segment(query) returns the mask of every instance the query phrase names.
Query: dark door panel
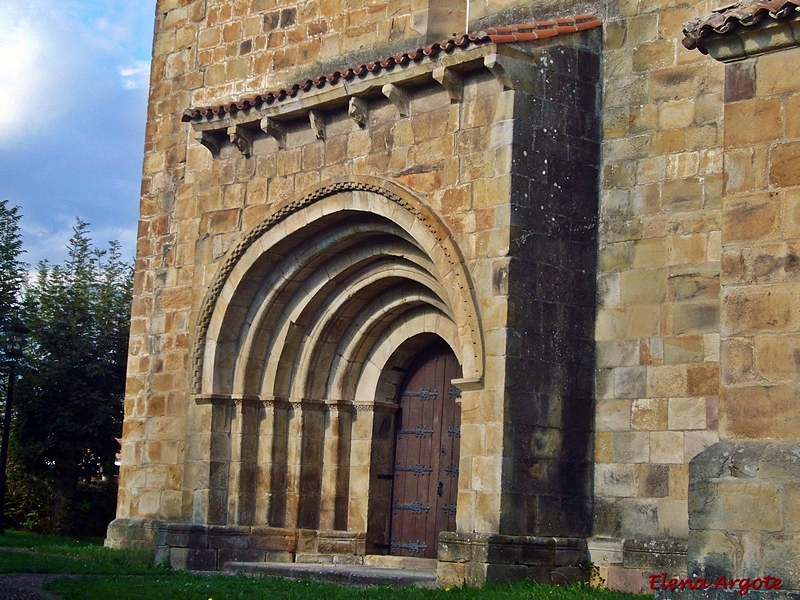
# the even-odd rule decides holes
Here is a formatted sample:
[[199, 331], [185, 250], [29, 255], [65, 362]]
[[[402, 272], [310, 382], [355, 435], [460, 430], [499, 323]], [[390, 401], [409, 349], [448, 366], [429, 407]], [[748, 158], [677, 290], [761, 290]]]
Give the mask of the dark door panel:
[[449, 382], [461, 376], [460, 366], [450, 348], [439, 347], [423, 353], [410, 370], [399, 399], [400, 406], [397, 430], [391, 529], [391, 551], [392, 555], [436, 558], [439, 531], [455, 531], [455, 512], [458, 489], [458, 472], [460, 429], [460, 406], [455, 402], [460, 392]]

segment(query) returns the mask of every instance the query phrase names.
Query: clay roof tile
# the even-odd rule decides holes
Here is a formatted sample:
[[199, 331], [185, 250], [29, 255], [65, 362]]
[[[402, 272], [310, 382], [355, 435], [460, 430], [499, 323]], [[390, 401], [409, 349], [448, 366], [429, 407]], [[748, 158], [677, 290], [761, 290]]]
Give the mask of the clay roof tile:
[[505, 26], [491, 27], [479, 31], [456, 37], [379, 60], [338, 70], [307, 79], [290, 87], [267, 92], [226, 105], [190, 108], [185, 111], [181, 120], [188, 121], [209, 117], [226, 112], [230, 113], [264, 103], [271, 104], [276, 101], [282, 101], [289, 97], [295, 97], [300, 90], [308, 91], [313, 87], [321, 88], [327, 85], [335, 84], [342, 78], [348, 80], [385, 69], [390, 69], [397, 65], [405, 66], [410, 62], [418, 62], [427, 57], [435, 57], [442, 52], [449, 52], [489, 42], [499, 44], [533, 41], [582, 31], [600, 26], [602, 24], [594, 14], [582, 14], [557, 19]]
[[707, 15], [692, 20], [686, 23], [683, 30], [685, 37], [682, 42], [687, 49], [699, 49], [702, 53], [707, 54], [707, 50], [700, 45], [701, 38], [712, 33], [721, 34], [726, 34], [741, 26], [747, 27], [759, 23], [766, 17], [777, 19], [789, 18], [793, 16], [800, 16], [800, 0], [741, 0], [734, 4], [720, 8]]

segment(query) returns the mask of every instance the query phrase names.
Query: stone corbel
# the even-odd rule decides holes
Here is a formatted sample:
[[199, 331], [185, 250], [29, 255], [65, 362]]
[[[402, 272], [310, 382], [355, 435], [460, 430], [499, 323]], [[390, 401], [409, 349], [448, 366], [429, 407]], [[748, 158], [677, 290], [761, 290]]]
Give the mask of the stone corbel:
[[210, 151], [213, 157], [217, 158], [220, 154], [222, 146], [224, 142], [223, 132], [217, 131], [195, 131], [194, 136], [196, 140]]
[[442, 67], [437, 67], [432, 73], [433, 78], [442, 85], [449, 94], [451, 103], [458, 103], [462, 101], [463, 95], [463, 78], [450, 68]]
[[265, 117], [261, 119], [260, 126], [265, 133], [275, 139], [280, 149], [284, 149], [286, 145], [286, 129], [282, 124], [269, 117]]
[[409, 110], [409, 99], [407, 93], [401, 88], [393, 84], [385, 84], [382, 88], [382, 93], [398, 110], [401, 117], [408, 117], [410, 113]]
[[310, 110], [308, 114], [311, 128], [317, 140], [325, 140], [325, 121], [323, 115], [320, 111]]
[[503, 86], [506, 90], [510, 89], [525, 90], [535, 86], [536, 79], [531, 77], [531, 72], [530, 67], [513, 58], [496, 54], [490, 54], [484, 57], [484, 65]]
[[348, 116], [356, 122], [360, 128], [364, 128], [368, 121], [369, 107], [367, 102], [357, 97], [351, 97], [349, 101], [348, 110]]
[[252, 153], [254, 130], [240, 125], [236, 125], [227, 128], [227, 133], [231, 142], [241, 153], [244, 157], [250, 157]]

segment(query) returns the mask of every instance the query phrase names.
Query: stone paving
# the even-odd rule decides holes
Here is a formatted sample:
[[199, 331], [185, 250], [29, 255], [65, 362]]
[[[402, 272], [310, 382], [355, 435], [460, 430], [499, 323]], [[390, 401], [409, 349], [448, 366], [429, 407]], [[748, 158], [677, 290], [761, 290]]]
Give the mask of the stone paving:
[[60, 596], [48, 592], [42, 589], [45, 585], [58, 578], [65, 577], [65, 575], [55, 574], [10, 574], [8, 575], [0, 575], [0, 599], [5, 600], [60, 600]]

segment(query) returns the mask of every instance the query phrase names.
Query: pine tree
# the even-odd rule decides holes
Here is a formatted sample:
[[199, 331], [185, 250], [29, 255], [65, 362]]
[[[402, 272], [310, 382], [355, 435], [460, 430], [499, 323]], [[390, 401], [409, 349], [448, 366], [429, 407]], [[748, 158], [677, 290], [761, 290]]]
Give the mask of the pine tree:
[[[19, 222], [21, 218], [18, 207], [8, 207], [8, 200], [1, 200], [0, 204], [0, 337], [2, 334], [3, 328], [9, 321], [12, 316], [18, 312], [21, 289], [25, 281], [27, 265], [19, 259], [23, 251]], [[6, 346], [1, 336], [0, 339], [0, 358]]]
[[115, 472], [114, 458], [118, 448], [115, 438], [121, 434], [129, 318], [132, 290], [132, 267], [121, 260], [118, 243], [112, 243], [107, 251], [93, 249], [86, 222], [78, 221], [69, 244], [69, 257], [63, 266], [39, 263], [35, 279], [27, 288], [24, 301], [27, 326], [31, 329], [28, 360], [32, 368], [25, 376], [18, 410], [16, 448], [23, 467], [51, 481], [54, 492], [51, 521], [59, 531], [75, 531], [75, 505], [80, 483]]

